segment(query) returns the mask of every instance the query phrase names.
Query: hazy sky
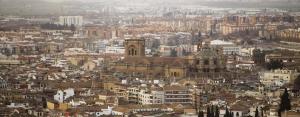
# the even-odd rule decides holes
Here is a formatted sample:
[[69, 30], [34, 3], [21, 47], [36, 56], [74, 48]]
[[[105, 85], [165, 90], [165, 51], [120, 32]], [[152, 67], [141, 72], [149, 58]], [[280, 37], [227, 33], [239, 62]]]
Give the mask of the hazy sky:
[[[235, 2], [224, 2], [216, 3], [216, 1], [234, 1], [232, 0], [0, 0], [0, 15], [22, 15], [27, 14], [31, 15], [56, 14], [63, 12], [61, 11], [68, 12], [82, 12], [83, 10], [88, 8], [97, 10], [106, 5], [109, 6], [120, 6], [124, 7], [125, 6], [132, 7], [149, 5], [149, 7], [161, 7], [172, 6], [170, 7], [179, 6], [192, 6], [190, 5], [199, 6], [204, 6], [216, 8], [275, 8], [286, 9], [294, 11], [300, 11], [300, 0], [290, 0], [288, 1], [297, 1], [298, 3], [293, 2], [287, 3], [283, 2], [288, 0], [234, 0]], [[82, 2], [86, 3], [87, 2], [98, 2], [96, 3], [92, 3], [82, 4]], [[237, 2], [238, 1], [251, 1], [249, 2]], [[259, 3], [252, 1], [264, 1]], [[276, 2], [265, 2], [267, 1], [278, 1]], [[61, 2], [67, 2], [65, 3], [59, 3]], [[51, 2], [53, 3], [46, 3]]]

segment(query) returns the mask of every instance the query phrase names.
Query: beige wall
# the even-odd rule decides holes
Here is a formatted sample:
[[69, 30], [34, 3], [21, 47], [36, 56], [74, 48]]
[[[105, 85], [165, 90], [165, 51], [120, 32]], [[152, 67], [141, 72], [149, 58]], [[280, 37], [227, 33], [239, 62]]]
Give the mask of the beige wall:
[[47, 102], [47, 108], [51, 110], [55, 109], [55, 104], [51, 102]]

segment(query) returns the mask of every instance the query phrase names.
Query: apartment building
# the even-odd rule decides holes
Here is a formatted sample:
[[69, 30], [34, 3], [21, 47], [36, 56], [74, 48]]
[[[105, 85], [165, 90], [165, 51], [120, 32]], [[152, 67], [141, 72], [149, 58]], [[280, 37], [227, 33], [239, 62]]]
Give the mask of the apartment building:
[[141, 104], [145, 105], [150, 104], [164, 104], [164, 91], [160, 90], [156, 89], [158, 90], [141, 89], [138, 95], [138, 103]]
[[83, 17], [81, 16], [60, 16], [59, 19], [59, 23], [60, 25], [64, 25], [71, 26], [71, 25], [78, 26], [82, 26], [83, 24]]
[[128, 88], [128, 92], [127, 98], [130, 103], [135, 103], [144, 105], [159, 104], [168, 104], [177, 103], [184, 104], [188, 104], [192, 103], [192, 95], [190, 91], [187, 88], [179, 86], [169, 86], [162, 88], [163, 87], [158, 87], [152, 88], [154, 87], [149, 88], [145, 87], [139, 88], [141, 87], [132, 87]]
[[175, 103], [186, 104], [191, 104], [192, 102], [192, 93], [186, 88], [181, 86], [171, 85], [173, 86], [168, 86], [164, 87], [165, 95], [165, 104], [171, 104]]
[[273, 70], [261, 73], [260, 76], [260, 82], [265, 85], [268, 86], [281, 86], [287, 83], [291, 83], [292, 82], [296, 79], [299, 74], [299, 72], [295, 70], [286, 70], [276, 69], [278, 70]]

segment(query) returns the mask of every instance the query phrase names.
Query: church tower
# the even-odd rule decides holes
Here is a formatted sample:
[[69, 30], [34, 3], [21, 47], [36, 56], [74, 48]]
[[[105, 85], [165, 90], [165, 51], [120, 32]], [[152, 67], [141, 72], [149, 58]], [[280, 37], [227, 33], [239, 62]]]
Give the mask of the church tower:
[[125, 42], [125, 57], [144, 57], [145, 55], [145, 40], [143, 39], [126, 39]]

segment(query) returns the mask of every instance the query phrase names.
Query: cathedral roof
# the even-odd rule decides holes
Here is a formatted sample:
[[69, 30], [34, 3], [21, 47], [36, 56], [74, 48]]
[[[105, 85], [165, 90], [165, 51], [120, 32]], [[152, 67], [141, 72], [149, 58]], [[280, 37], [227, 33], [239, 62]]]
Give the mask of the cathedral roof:
[[203, 47], [202, 47], [200, 51], [198, 51], [195, 55], [196, 57], [207, 58], [214, 57], [218, 57], [221, 55], [217, 52], [220, 51], [219, 48], [209, 47], [210, 46], [205, 46]]
[[178, 57], [127, 57], [121, 61], [122, 63], [133, 64], [150, 65], [160, 65], [177, 66], [179, 67], [186, 66], [188, 62], [186, 59]]

